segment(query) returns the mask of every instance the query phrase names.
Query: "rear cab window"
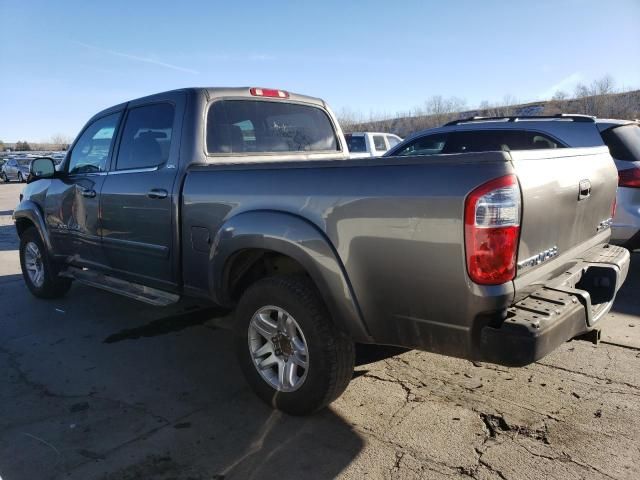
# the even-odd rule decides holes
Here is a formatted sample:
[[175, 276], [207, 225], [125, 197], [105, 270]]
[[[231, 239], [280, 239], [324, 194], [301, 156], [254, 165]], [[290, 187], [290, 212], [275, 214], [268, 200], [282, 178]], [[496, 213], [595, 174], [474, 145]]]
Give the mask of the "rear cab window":
[[634, 124], [631, 124], [607, 129], [601, 133], [604, 142], [610, 150], [611, 156], [617, 160], [630, 161], [640, 161], [640, 125]]
[[334, 128], [327, 114], [320, 108], [308, 105], [261, 100], [218, 100], [211, 104], [207, 115], [206, 138], [206, 149], [209, 154], [264, 154], [286, 152], [327, 152], [340, 150]]
[[346, 134], [345, 137], [347, 145], [349, 152], [356, 153], [362, 153], [367, 152], [366, 143], [364, 135], [358, 135]]

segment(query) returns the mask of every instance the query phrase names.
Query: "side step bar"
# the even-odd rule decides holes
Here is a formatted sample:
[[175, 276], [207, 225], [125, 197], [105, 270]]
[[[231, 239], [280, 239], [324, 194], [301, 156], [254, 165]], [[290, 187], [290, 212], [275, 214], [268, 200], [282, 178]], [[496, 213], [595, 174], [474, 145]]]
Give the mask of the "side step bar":
[[124, 296], [156, 306], [167, 306], [176, 302], [180, 299], [179, 295], [171, 293], [119, 279], [95, 271], [73, 267], [69, 267], [58, 275], [73, 279], [84, 284]]

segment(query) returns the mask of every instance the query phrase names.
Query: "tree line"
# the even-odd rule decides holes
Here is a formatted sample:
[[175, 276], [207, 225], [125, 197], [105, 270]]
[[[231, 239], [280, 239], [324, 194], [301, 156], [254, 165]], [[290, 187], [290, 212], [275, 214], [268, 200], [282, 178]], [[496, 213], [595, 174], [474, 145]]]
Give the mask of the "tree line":
[[60, 134], [57, 134], [52, 136], [49, 141], [34, 143], [36, 142], [29, 142], [24, 140], [16, 142], [15, 144], [6, 143], [0, 140], [0, 152], [5, 151], [8, 147], [13, 151], [19, 151], [23, 152], [28, 151], [66, 151], [69, 147], [72, 141], [72, 139], [68, 136]]
[[464, 98], [437, 95], [431, 96], [421, 105], [408, 112], [399, 112], [394, 115], [373, 113], [366, 117], [360, 113], [347, 109], [342, 109], [337, 115], [344, 132], [365, 131], [377, 131], [393, 133], [403, 137], [420, 130], [437, 127], [454, 120], [476, 116], [486, 116], [490, 117], [534, 115], [554, 115], [560, 113], [586, 114], [604, 118], [633, 119], [640, 118], [640, 90], [616, 90], [614, 80], [608, 75], [589, 84], [578, 84], [571, 95], [564, 91], [556, 91], [550, 100], [525, 103], [519, 103], [517, 99], [510, 95], [505, 96], [502, 101], [493, 103], [486, 101], [481, 102], [475, 109], [470, 109]]

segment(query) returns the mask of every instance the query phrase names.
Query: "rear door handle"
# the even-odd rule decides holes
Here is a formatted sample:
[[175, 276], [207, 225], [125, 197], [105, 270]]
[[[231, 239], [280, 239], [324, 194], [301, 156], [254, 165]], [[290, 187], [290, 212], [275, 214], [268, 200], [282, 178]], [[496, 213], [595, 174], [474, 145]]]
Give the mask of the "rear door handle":
[[90, 198], [95, 198], [96, 196], [96, 191], [91, 189], [84, 189], [80, 192], [83, 197]]
[[147, 194], [148, 197], [152, 199], [163, 199], [167, 198], [168, 194], [167, 190], [161, 189], [151, 189]]

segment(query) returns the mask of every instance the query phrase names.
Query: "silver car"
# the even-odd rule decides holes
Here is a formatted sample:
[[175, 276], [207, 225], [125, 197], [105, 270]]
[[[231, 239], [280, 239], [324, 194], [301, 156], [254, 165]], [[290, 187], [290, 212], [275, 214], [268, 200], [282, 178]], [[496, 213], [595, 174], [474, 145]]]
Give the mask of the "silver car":
[[5, 163], [0, 171], [0, 180], [4, 182], [9, 182], [13, 180], [20, 182], [24, 182], [28, 179], [31, 159], [22, 160], [24, 159], [9, 158]]
[[484, 151], [550, 149], [570, 147], [583, 147], [607, 145], [619, 171], [619, 185], [615, 212], [613, 219], [611, 242], [631, 249], [640, 248], [640, 124], [636, 121], [604, 119], [583, 115], [563, 115], [543, 116], [498, 117], [492, 118], [475, 117], [453, 121], [441, 127], [425, 130], [412, 135], [383, 156], [417, 156], [447, 153], [480, 152]]
[[636, 121], [609, 119], [596, 119], [596, 124], [604, 142], [609, 148], [611, 154], [615, 161], [619, 174], [619, 181], [617, 195], [617, 207], [613, 222], [612, 241], [625, 246], [630, 249], [640, 248], [640, 123]]

